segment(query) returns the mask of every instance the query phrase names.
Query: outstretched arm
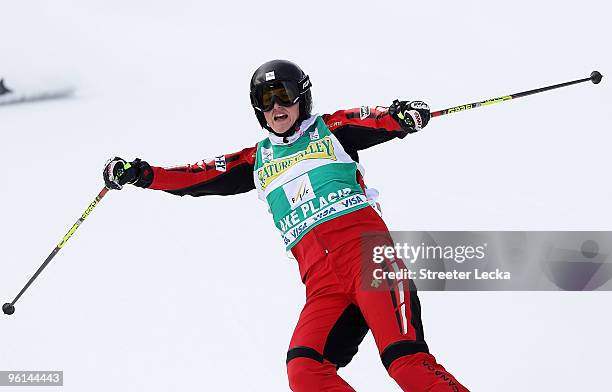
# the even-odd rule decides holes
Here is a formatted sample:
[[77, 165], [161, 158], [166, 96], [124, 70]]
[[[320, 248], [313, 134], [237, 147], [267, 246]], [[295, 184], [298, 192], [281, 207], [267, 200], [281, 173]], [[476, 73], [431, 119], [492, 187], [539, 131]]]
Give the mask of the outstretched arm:
[[429, 107], [421, 101], [394, 101], [390, 108], [381, 106], [371, 107], [365, 106], [347, 110], [341, 110], [331, 114], [326, 114], [322, 116], [326, 124], [349, 153], [359, 151], [395, 138], [403, 138], [409, 133], [413, 133], [424, 127], [429, 119]]
[[137, 160], [124, 167], [125, 161], [111, 160], [105, 168], [104, 175], [107, 186], [111, 187], [115, 184], [119, 186], [128, 183], [144, 188], [161, 190], [181, 196], [229, 195], [243, 193], [254, 189], [253, 169], [256, 147], [250, 147], [238, 152], [218, 156], [213, 159], [201, 161], [194, 164], [169, 168], [151, 166], [146, 162]]
[[202, 196], [207, 195], [229, 195], [243, 193], [255, 189], [253, 174], [255, 147], [251, 147], [235, 153], [218, 156], [211, 160], [199, 162], [195, 164], [170, 168], [152, 167], [153, 175], [153, 181], [148, 188], [162, 190], [178, 195]]

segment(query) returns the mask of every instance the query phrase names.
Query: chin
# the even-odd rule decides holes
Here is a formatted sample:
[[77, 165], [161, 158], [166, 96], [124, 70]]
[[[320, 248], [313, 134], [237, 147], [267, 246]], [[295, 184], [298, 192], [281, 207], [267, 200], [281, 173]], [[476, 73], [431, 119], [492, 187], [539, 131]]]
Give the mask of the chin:
[[272, 128], [277, 134], [283, 134], [287, 132], [288, 132], [291, 127], [292, 126], [288, 126], [287, 128], [276, 129]]

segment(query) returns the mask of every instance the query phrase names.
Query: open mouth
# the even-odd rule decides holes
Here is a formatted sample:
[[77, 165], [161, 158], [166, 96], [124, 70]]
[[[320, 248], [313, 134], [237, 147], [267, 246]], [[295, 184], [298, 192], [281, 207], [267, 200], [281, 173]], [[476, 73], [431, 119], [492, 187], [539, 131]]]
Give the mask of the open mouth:
[[283, 113], [279, 113], [274, 115], [274, 120], [277, 121], [282, 121], [288, 118], [288, 115]]

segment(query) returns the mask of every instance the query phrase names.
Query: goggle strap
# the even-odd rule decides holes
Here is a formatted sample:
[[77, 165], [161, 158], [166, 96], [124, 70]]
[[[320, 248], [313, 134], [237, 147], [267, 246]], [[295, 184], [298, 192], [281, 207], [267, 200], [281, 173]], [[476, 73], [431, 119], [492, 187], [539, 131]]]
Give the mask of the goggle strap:
[[298, 87], [300, 91], [300, 95], [304, 94], [304, 93], [310, 89], [311, 85], [308, 74], [307, 76], [306, 74], [305, 77], [301, 80], [298, 83]]

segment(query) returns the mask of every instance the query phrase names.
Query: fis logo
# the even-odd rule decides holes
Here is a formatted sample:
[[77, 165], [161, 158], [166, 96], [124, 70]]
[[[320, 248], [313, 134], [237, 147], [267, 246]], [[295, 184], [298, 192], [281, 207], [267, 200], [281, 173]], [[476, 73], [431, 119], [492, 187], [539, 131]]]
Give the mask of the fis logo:
[[294, 196], [292, 197], [291, 201], [294, 205], [302, 201], [309, 195], [312, 193], [312, 190], [303, 183], [301, 183]]
[[370, 108], [367, 106], [361, 106], [360, 111], [360, 119], [363, 120], [369, 117], [370, 115]]
[[215, 164], [215, 167], [217, 171], [225, 172], [226, 170], [226, 162], [224, 154], [219, 156], [216, 156], [214, 160]]
[[291, 209], [294, 209], [303, 203], [310, 200], [314, 199], [315, 195], [308, 174], [305, 174], [283, 185], [283, 189], [291, 207]]

